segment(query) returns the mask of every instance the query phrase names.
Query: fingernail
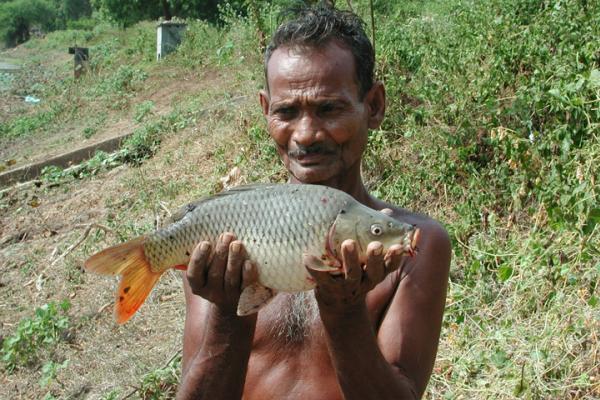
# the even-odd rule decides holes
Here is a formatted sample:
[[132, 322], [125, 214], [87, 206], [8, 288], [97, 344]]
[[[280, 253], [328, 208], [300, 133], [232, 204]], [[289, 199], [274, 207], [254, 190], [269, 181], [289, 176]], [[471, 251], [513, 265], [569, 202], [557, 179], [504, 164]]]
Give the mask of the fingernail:
[[350, 242], [345, 245], [347, 251], [354, 252], [355, 250], [355, 246], [353, 242]]
[[231, 251], [236, 252], [236, 253], [239, 252], [241, 247], [239, 242], [232, 242], [231, 247]]
[[203, 242], [202, 244], [201, 242], [200, 249], [203, 253], [204, 252], [208, 251], [210, 246], [209, 243], [205, 242]]
[[373, 250], [373, 254], [376, 256], [380, 256], [382, 254], [383, 250], [383, 246], [381, 244], [374, 248]]

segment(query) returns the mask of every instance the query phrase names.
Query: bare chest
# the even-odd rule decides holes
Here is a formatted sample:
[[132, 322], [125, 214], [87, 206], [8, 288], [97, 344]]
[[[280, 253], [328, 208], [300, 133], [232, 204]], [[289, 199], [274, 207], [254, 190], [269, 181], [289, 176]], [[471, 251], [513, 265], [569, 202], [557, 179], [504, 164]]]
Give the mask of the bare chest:
[[[312, 291], [294, 295], [288, 294], [279, 294], [259, 315], [252, 351], [249, 362], [244, 392], [244, 399], [300, 399], [304, 400], [317, 399], [342, 399], [335, 371], [328, 352], [326, 333], [319, 317], [317, 304]], [[388, 286], [382, 283], [368, 295], [367, 304], [374, 330], [377, 332], [380, 320], [392, 294]]]
[[258, 336], [249, 361], [243, 399], [300, 399], [304, 400], [313, 399], [341, 399], [341, 393], [337, 382], [336, 375], [329, 356], [325, 338], [319, 323], [309, 328], [303, 341], [298, 338], [287, 338], [281, 337], [269, 340], [261, 335]]

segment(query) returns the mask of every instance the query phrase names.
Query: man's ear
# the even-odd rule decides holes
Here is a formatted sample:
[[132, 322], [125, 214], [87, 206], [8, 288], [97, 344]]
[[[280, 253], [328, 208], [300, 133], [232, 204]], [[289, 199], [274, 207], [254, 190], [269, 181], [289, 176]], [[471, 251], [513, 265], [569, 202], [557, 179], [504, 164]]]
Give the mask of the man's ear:
[[377, 129], [381, 124], [385, 115], [386, 101], [385, 87], [381, 81], [376, 81], [365, 96], [365, 102], [368, 112], [368, 127], [371, 129]]
[[269, 107], [270, 101], [268, 92], [265, 90], [260, 90], [259, 92], [259, 96], [260, 102], [264, 116], [267, 117], [269, 113]]

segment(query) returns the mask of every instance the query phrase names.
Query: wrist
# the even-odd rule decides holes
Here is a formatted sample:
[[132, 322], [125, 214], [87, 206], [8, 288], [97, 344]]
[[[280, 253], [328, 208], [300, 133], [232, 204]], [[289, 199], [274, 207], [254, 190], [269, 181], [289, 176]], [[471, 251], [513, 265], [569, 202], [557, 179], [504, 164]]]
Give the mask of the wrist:
[[336, 305], [334, 306], [319, 302], [319, 310], [322, 321], [325, 327], [330, 326], [338, 327], [339, 326], [345, 326], [359, 323], [364, 319], [368, 320], [368, 313], [365, 299], [363, 298], [355, 303], [343, 305], [344, 306]]
[[257, 317], [257, 313], [245, 316], [238, 316], [235, 307], [233, 308], [229, 306], [211, 303], [209, 315], [209, 323], [217, 328], [223, 328], [232, 327], [236, 330], [243, 329], [241, 330], [249, 329], [253, 332], [256, 325]]

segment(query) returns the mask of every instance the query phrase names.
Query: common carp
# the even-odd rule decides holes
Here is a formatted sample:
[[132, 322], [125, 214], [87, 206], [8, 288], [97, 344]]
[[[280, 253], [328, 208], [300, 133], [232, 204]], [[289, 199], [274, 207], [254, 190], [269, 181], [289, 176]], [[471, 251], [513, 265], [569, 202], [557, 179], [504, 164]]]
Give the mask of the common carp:
[[245, 246], [248, 258], [258, 267], [258, 282], [244, 289], [240, 297], [237, 312], [239, 316], [255, 313], [279, 291], [295, 292], [313, 289], [316, 285], [304, 265], [304, 256], [322, 261], [313, 268], [325, 271], [341, 271], [341, 244], [345, 239], [356, 240], [360, 259], [365, 262], [368, 242], [377, 241], [383, 243], [383, 252], [396, 243], [409, 255], [414, 254], [419, 231], [415, 226], [400, 222], [379, 211], [371, 209], [361, 204], [345, 192], [321, 185], [290, 184], [261, 184], [237, 187], [187, 205], [172, 217], [173, 223], [152, 233], [106, 249], [91, 256], [85, 263], [85, 269], [98, 274], [122, 275], [116, 297], [115, 314], [118, 323], [125, 323], [138, 310], [162, 274], [170, 268], [185, 268], [196, 245], [201, 241], [209, 241], [214, 245], [222, 232], [232, 232]]

